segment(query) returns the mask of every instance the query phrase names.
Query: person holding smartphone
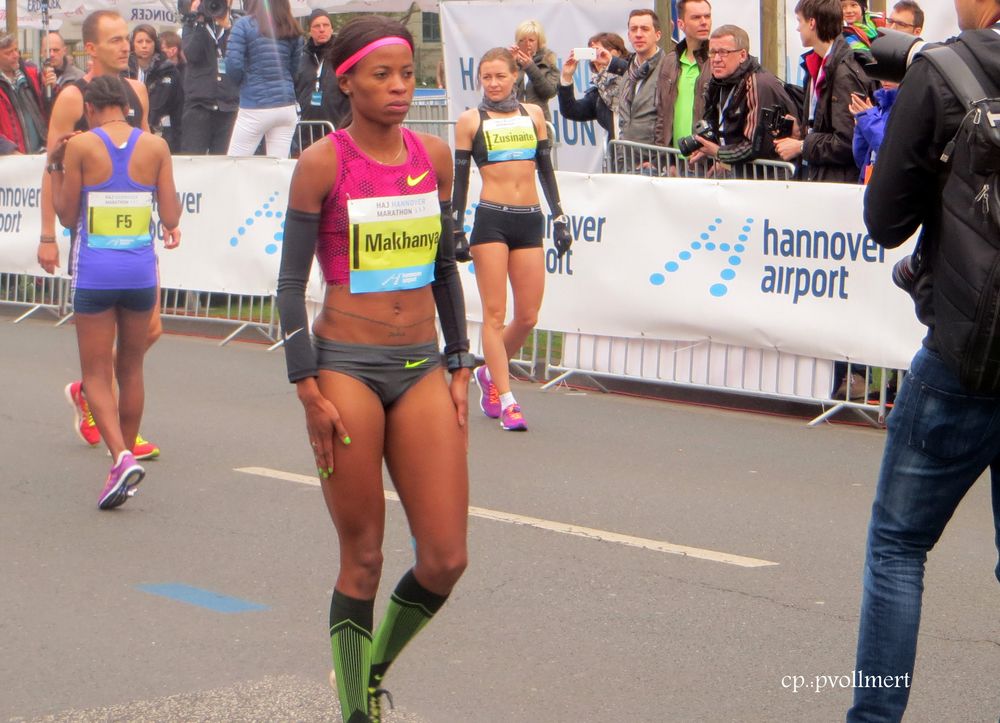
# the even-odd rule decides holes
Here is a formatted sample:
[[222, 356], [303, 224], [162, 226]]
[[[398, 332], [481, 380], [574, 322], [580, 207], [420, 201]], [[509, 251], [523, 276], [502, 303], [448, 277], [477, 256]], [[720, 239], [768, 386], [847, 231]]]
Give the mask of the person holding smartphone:
[[[607, 72], [611, 57], [624, 57], [627, 53], [624, 40], [615, 33], [603, 32], [594, 35], [588, 41], [587, 48], [571, 50], [563, 64], [557, 96], [560, 113], [567, 119], [582, 122], [595, 120], [608, 134], [609, 140], [615, 137], [614, 118], [617, 111], [623, 77]], [[580, 62], [588, 62], [591, 73], [591, 85], [581, 99], [575, 98], [574, 75]], [[581, 50], [588, 51], [585, 58], [580, 54]]]

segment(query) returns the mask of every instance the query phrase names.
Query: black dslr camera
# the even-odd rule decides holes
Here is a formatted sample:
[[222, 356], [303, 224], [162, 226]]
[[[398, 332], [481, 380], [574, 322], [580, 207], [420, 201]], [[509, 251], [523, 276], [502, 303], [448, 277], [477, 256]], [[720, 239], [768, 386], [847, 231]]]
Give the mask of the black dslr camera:
[[878, 28], [878, 36], [871, 42], [871, 60], [866, 62], [864, 70], [869, 77], [880, 81], [901, 82], [907, 69], [914, 58], [927, 44], [923, 39], [903, 32], [885, 28]]
[[718, 143], [719, 141], [716, 131], [708, 121], [702, 119], [697, 122], [692, 129], [692, 134], [678, 140], [678, 148], [684, 156], [690, 156], [702, 147], [697, 137], [700, 136], [705, 139], [714, 143]]
[[[203, 0], [197, 12], [197, 14], [216, 19], [220, 19], [226, 17], [229, 12], [229, 3], [225, 0]], [[183, 16], [196, 14], [191, 10], [192, 0], [178, 0], [178, 14]]]
[[764, 108], [761, 113], [761, 122], [766, 132], [770, 133], [773, 138], [778, 139], [791, 137], [794, 127], [794, 122], [792, 118], [787, 118], [783, 108], [778, 104], [768, 108]]

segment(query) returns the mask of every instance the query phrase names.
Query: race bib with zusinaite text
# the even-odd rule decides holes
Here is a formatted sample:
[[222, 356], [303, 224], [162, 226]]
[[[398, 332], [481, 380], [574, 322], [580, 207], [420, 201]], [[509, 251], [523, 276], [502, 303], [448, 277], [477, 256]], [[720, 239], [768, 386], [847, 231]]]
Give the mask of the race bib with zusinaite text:
[[92, 191], [88, 195], [88, 205], [86, 226], [88, 246], [92, 248], [120, 250], [136, 249], [150, 245], [152, 241], [151, 225], [152, 213], [152, 192], [114, 191], [108, 192]]
[[531, 160], [535, 158], [537, 141], [533, 120], [527, 116], [516, 116], [508, 118], [491, 118], [483, 120], [483, 132], [487, 154], [487, 160], [491, 162], [518, 160]]
[[350, 269], [350, 288], [352, 293], [366, 293], [420, 288], [434, 281], [434, 267], [441, 230], [440, 207], [436, 191], [422, 194], [347, 200], [350, 229], [349, 257]]

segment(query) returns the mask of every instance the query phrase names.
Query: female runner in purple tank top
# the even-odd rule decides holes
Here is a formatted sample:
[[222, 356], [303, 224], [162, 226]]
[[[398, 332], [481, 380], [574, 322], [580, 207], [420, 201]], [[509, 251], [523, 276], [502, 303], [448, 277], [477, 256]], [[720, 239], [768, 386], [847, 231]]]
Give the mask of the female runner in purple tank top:
[[[340, 568], [332, 596], [329, 628], [335, 679], [344, 722], [379, 721], [383, 675], [401, 650], [441, 607], [465, 568], [468, 501], [467, 442], [467, 394], [473, 358], [468, 352], [462, 291], [455, 263], [449, 199], [453, 173], [448, 145], [439, 139], [402, 128], [414, 91], [413, 40], [402, 23], [370, 15], [343, 26], [327, 58], [351, 107], [350, 124], [307, 148], [298, 160], [291, 184], [277, 293], [289, 380], [296, 384], [323, 493], [339, 539]], [[373, 627], [373, 609], [382, 571], [385, 500], [382, 479], [383, 458], [402, 503], [415, 544], [416, 563], [397, 584], [379, 627]], [[327, 282], [323, 306], [310, 331], [304, 296], [314, 254]], [[444, 333], [444, 357], [440, 354], [435, 325], [435, 307]]]
[[[129, 498], [146, 473], [133, 456], [132, 445], [137, 436], [144, 405], [143, 359], [148, 343], [148, 328], [158, 301], [154, 225], [152, 221], [153, 195], [157, 201], [165, 248], [173, 249], [180, 243], [179, 221], [181, 210], [176, 194], [169, 148], [163, 139], [129, 125], [126, 119], [128, 101], [120, 79], [107, 74], [94, 79], [83, 94], [84, 108], [90, 131], [63, 137], [50, 152], [48, 169], [52, 182], [54, 207], [63, 226], [76, 230], [73, 258], [73, 305], [83, 381], [91, 411], [114, 462], [98, 501], [100, 509], [116, 508]], [[116, 401], [113, 374], [117, 376], [118, 396]]]

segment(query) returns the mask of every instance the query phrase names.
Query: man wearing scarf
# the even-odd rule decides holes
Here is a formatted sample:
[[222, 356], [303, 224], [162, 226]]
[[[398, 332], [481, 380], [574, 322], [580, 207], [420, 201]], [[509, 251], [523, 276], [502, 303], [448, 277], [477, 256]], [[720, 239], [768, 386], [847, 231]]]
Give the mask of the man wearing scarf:
[[700, 138], [702, 149], [691, 156], [692, 163], [708, 156], [734, 168], [736, 177], [741, 177], [739, 165], [758, 159], [774, 160], [778, 158], [771, 134], [762, 119], [763, 110], [777, 108], [779, 117], [796, 114], [795, 105], [782, 84], [773, 74], [761, 67], [759, 61], [749, 54], [749, 37], [746, 31], [734, 25], [724, 25], [712, 32], [708, 52], [712, 75], [708, 87], [704, 118], [716, 132], [720, 142], [716, 143]]
[[618, 75], [625, 75], [619, 103], [619, 139], [647, 144], [654, 144], [658, 102], [657, 87], [660, 65], [664, 56], [663, 52], [658, 46], [661, 37], [660, 20], [652, 9], [636, 9], [629, 14], [628, 39], [635, 52], [630, 59], [613, 58], [608, 70]]

